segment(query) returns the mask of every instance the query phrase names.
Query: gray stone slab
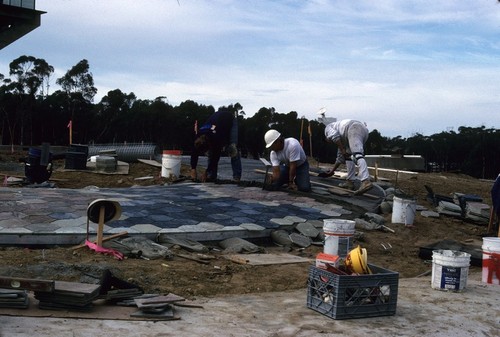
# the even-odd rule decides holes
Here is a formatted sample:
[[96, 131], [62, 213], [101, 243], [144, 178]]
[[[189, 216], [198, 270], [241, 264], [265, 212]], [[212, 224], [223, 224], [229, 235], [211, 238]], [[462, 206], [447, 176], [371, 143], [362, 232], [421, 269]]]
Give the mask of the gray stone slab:
[[262, 226], [258, 225], [254, 223], [241, 223], [243, 224], [239, 225], [240, 227], [250, 231], [264, 231], [266, 228]]
[[295, 229], [300, 233], [305, 236], [312, 238], [316, 238], [319, 234], [319, 232], [316, 228], [316, 227], [312, 225], [313, 224], [307, 222], [303, 222], [296, 225]]
[[441, 215], [437, 212], [431, 211], [422, 211], [421, 214], [422, 216], [426, 217], [439, 218], [440, 216]]

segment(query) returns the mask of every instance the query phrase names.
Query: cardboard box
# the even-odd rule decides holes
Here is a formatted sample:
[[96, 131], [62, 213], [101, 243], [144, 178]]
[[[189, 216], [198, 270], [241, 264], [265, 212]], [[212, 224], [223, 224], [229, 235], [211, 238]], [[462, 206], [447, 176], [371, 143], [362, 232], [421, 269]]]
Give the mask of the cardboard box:
[[326, 264], [329, 264], [337, 268], [339, 267], [340, 256], [323, 253], [319, 253], [316, 257], [316, 267], [318, 268], [325, 269], [326, 271], [327, 267]]

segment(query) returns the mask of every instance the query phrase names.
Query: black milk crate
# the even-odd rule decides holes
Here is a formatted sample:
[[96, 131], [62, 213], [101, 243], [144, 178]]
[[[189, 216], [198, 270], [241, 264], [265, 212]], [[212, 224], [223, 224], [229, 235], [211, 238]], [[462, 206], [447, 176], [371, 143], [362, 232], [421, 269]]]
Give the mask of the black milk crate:
[[316, 267], [311, 265], [310, 269], [308, 283], [307, 306], [309, 308], [334, 319], [342, 319], [361, 318], [394, 315], [396, 311], [397, 301], [399, 273], [388, 270], [369, 264], [372, 274], [354, 275], [338, 275]]

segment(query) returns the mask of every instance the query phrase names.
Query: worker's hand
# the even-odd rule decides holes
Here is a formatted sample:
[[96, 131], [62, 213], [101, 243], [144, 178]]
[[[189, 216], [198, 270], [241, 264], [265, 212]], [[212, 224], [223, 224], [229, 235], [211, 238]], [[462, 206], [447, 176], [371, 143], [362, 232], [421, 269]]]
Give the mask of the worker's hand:
[[336, 171], [330, 171], [328, 172], [320, 172], [318, 175], [318, 177], [327, 178], [327, 177], [331, 177], [334, 173]]
[[290, 190], [297, 191], [298, 189], [297, 185], [294, 183], [289, 183], [287, 189]]
[[196, 169], [191, 169], [191, 179], [194, 181], [198, 180], [197, 179], [197, 173]]
[[203, 172], [200, 178], [200, 180], [203, 184], [204, 183], [207, 181], [207, 172], [205, 172], [207, 171]]

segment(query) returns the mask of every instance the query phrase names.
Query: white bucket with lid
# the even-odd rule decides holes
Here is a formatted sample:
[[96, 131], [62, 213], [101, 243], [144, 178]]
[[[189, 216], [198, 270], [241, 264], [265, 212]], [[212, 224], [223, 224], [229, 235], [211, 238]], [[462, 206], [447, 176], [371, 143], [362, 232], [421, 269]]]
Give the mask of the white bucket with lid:
[[432, 257], [433, 261], [431, 283], [432, 288], [440, 290], [453, 291], [461, 291], [466, 287], [471, 255], [465, 252], [450, 250], [434, 250]]
[[161, 176], [166, 178], [175, 177], [179, 177], [180, 175], [181, 164], [182, 160], [181, 151], [173, 150], [163, 151], [162, 160], [162, 165]]
[[392, 219], [391, 220], [393, 224], [400, 223], [405, 224], [405, 226], [412, 226], [415, 218], [416, 212], [416, 199], [407, 199], [394, 196], [393, 201]]
[[482, 253], [482, 282], [499, 285], [500, 283], [500, 237], [483, 237]]
[[353, 238], [355, 230], [355, 221], [350, 220], [336, 219], [324, 219], [324, 223], [323, 230], [325, 236], [324, 247], [324, 254], [336, 255], [344, 259], [352, 248], [353, 244]]

